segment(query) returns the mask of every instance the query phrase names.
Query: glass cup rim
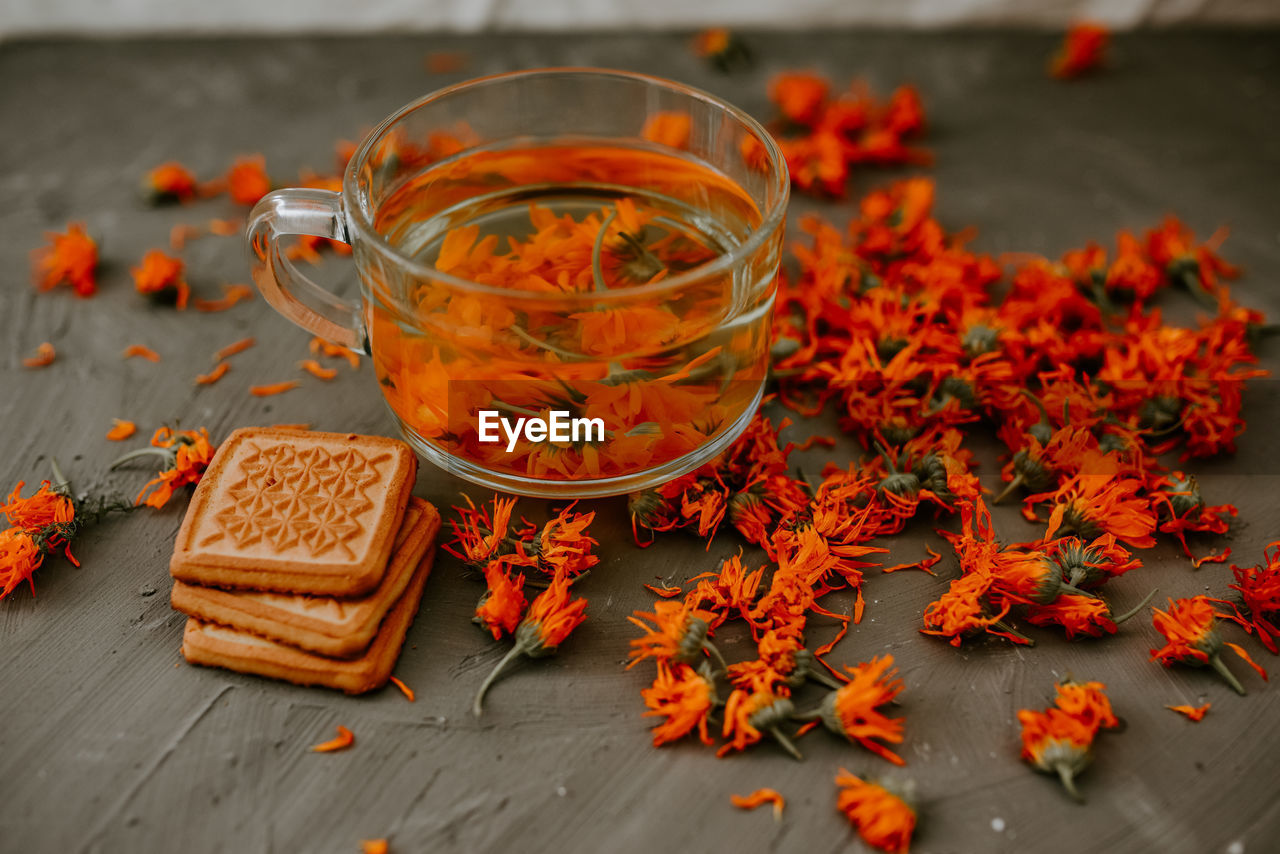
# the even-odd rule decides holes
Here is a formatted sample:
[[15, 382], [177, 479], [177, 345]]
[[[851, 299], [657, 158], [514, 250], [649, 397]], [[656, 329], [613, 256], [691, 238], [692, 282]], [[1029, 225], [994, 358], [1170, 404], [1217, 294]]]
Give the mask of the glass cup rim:
[[[387, 117], [365, 137], [350, 160], [345, 173], [342, 192], [346, 217], [364, 241], [391, 262], [415, 275], [475, 294], [536, 301], [601, 303], [659, 296], [664, 293], [678, 290], [694, 282], [727, 272], [755, 253], [781, 225], [786, 213], [790, 184], [786, 161], [777, 143], [761, 123], [739, 108], [704, 90], [658, 76], [622, 70], [582, 66], [563, 66], [504, 72], [472, 79], [444, 87], [408, 103]], [[574, 75], [618, 78], [661, 86], [715, 106], [743, 125], [761, 140], [773, 172], [772, 183], [776, 198], [771, 208], [763, 212], [761, 221], [742, 242], [711, 262], [651, 284], [600, 292], [576, 293], [517, 292], [504, 287], [485, 284], [444, 273], [421, 263], [387, 243], [377, 231], [359, 203], [358, 174], [372, 149], [396, 123], [421, 107], [460, 92], [521, 78]]]

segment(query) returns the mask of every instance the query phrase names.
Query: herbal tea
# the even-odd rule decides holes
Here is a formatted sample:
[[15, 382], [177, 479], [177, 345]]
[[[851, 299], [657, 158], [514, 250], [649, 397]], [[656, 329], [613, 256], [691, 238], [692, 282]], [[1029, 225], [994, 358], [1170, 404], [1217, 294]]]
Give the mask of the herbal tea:
[[[755, 204], [731, 179], [693, 159], [639, 147], [557, 144], [481, 151], [435, 160], [404, 179], [406, 156], [402, 145], [392, 159], [400, 177], [372, 218], [380, 235], [417, 264], [417, 269], [388, 271], [372, 261], [365, 266], [371, 351], [384, 393], [404, 430], [425, 451], [448, 455], [448, 463], [543, 480], [598, 480], [663, 467], [734, 434], [755, 409], [767, 369], [775, 268], [731, 263], [727, 256], [748, 239], [761, 220]], [[563, 437], [545, 430], [546, 439], [491, 440], [479, 430], [484, 412], [527, 423], [576, 418], [603, 428]]]

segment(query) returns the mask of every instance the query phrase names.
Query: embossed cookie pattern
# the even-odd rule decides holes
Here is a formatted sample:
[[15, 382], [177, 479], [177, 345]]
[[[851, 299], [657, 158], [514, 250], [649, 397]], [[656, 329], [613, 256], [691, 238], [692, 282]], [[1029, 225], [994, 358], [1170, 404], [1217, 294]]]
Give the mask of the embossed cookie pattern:
[[367, 533], [367, 514], [376, 507], [374, 497], [384, 477], [383, 470], [392, 456], [389, 452], [370, 455], [350, 446], [331, 450], [319, 444], [296, 446], [278, 441], [266, 443], [250, 438], [238, 450], [235, 475], [227, 479], [221, 508], [210, 516], [196, 541], [198, 547], [212, 551], [261, 551], [279, 557], [296, 556], [308, 559], [350, 560], [359, 557], [358, 543]]

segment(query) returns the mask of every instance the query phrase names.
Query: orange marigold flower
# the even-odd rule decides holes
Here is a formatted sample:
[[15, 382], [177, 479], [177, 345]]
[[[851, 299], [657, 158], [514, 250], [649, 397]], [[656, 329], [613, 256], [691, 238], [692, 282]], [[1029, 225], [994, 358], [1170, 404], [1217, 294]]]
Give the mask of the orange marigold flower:
[[783, 117], [789, 121], [803, 125], [812, 125], [818, 120], [828, 95], [829, 85], [825, 78], [811, 72], [786, 72], [776, 76], [769, 85], [769, 97], [778, 107]]
[[507, 536], [508, 529], [516, 502], [515, 498], [500, 498], [494, 495], [492, 515], [486, 506], [477, 507], [470, 497], [464, 494], [468, 507], [453, 507], [458, 518], [449, 520], [454, 539], [442, 547], [452, 555], [476, 567], [486, 566], [493, 558], [509, 553], [512, 547]]
[[667, 719], [652, 729], [654, 747], [677, 740], [696, 730], [699, 738], [706, 745], [713, 744], [708, 729], [709, 715], [718, 702], [714, 682], [704, 667], [697, 669], [685, 664], [659, 660], [654, 685], [641, 691], [647, 710], [645, 716], [663, 717]]
[[361, 843], [362, 854], [388, 854], [389, 850], [389, 842], [385, 839], [375, 839], [371, 840], [362, 840]]
[[709, 61], [713, 67], [722, 72], [729, 72], [737, 68], [750, 66], [752, 62], [752, 54], [746, 43], [730, 30], [719, 27], [704, 30], [696, 34], [692, 42], [692, 49], [696, 55]]
[[[1143, 483], [1136, 478], [1086, 472], [1073, 477], [1051, 495], [1056, 502], [1050, 515], [1045, 540], [1071, 532], [1089, 539], [1108, 533], [1136, 548], [1149, 548], [1155, 545], [1154, 533], [1157, 523], [1150, 500], [1141, 494]], [[1029, 496], [1028, 503], [1050, 495]]]
[[52, 344], [48, 342], [43, 342], [37, 347], [35, 355], [22, 359], [23, 367], [30, 368], [40, 368], [52, 364], [56, 357], [56, 351]]
[[654, 602], [654, 612], [637, 611], [627, 620], [645, 632], [644, 636], [630, 640], [631, 647], [629, 668], [648, 658], [692, 665], [701, 661], [705, 652], [711, 653], [724, 668], [724, 660], [709, 638], [709, 619], [714, 615], [695, 607], [694, 600], [684, 602], [664, 601]]
[[15, 527], [0, 531], [0, 600], [5, 599], [25, 581], [29, 584], [34, 595], [33, 575], [42, 564], [45, 554], [36, 544], [32, 536], [23, 529]]
[[149, 171], [143, 181], [144, 194], [152, 203], [175, 202], [184, 202], [195, 197], [197, 190], [197, 181], [195, 175], [179, 162], [169, 161], [158, 166]]
[[47, 291], [60, 284], [68, 283], [79, 297], [92, 297], [97, 291], [95, 273], [98, 263], [98, 250], [96, 242], [88, 235], [82, 223], [71, 223], [64, 234], [46, 232], [47, 245], [34, 251], [32, 255], [36, 287], [42, 291]]
[[1103, 683], [1095, 681], [1080, 683], [1074, 682], [1068, 679], [1056, 685], [1055, 705], [1064, 712], [1076, 718], [1095, 730], [1102, 728], [1111, 729], [1119, 727], [1119, 721], [1114, 714]]
[[949, 638], [952, 646], [959, 647], [965, 636], [979, 631], [983, 631], [1010, 639], [1017, 643], [1030, 644], [1029, 640], [1013, 632], [1001, 622], [1013, 603], [1005, 597], [1001, 609], [993, 614], [988, 613], [984, 599], [993, 584], [990, 573], [971, 572], [951, 582], [947, 591], [937, 600], [928, 605], [923, 616], [924, 628], [920, 631], [925, 634]]
[[1069, 27], [1059, 51], [1050, 59], [1049, 70], [1052, 76], [1061, 79], [1069, 79], [1081, 76], [1101, 65], [1109, 39], [1109, 32], [1103, 25], [1090, 22], [1079, 22]]
[[172, 298], [176, 307], [180, 310], [185, 309], [189, 296], [189, 287], [183, 277], [184, 263], [181, 259], [170, 256], [158, 249], [152, 249], [145, 253], [140, 266], [131, 269], [137, 293], [156, 298]]
[[194, 485], [198, 482], [213, 457], [215, 450], [204, 427], [194, 431], [175, 431], [168, 427], [160, 427], [151, 438], [151, 447], [140, 449], [125, 455], [111, 464], [113, 469], [131, 460], [145, 456], [159, 456], [167, 467], [144, 486], [134, 504], [143, 504], [158, 509], [165, 505], [175, 490], [185, 485]]
[[1275, 540], [1264, 549], [1264, 563], [1249, 567], [1231, 566], [1236, 582], [1229, 586], [1238, 592], [1249, 615], [1247, 618], [1234, 604], [1232, 614], [1219, 613], [1219, 616], [1232, 620], [1252, 634], [1255, 630], [1262, 644], [1274, 654], [1280, 653], [1280, 648], [1277, 644], [1280, 632], [1275, 621], [1276, 615], [1280, 615], [1280, 540]]
[[1169, 667], [1176, 663], [1199, 667], [1209, 665], [1239, 694], [1243, 695], [1247, 692], [1221, 658], [1222, 646], [1229, 647], [1266, 680], [1266, 671], [1256, 664], [1242, 647], [1222, 640], [1216, 629], [1216, 617], [1211, 598], [1201, 595], [1177, 600], [1169, 599], [1169, 611], [1154, 610], [1153, 625], [1166, 639], [1166, 644], [1159, 649], [1151, 649], [1151, 658]]
[[731, 36], [730, 30], [722, 27], [715, 27], [702, 30], [694, 36], [693, 49], [696, 55], [709, 58], [723, 51], [728, 46]]
[[1202, 705], [1197, 707], [1189, 705], [1167, 705], [1166, 708], [1179, 713], [1185, 716], [1190, 720], [1194, 722], [1199, 722], [1206, 716], [1212, 704], [1207, 702]]
[[893, 701], [903, 689], [903, 682], [898, 678], [892, 655], [885, 655], [846, 669], [850, 681], [826, 696], [818, 710], [804, 717], [811, 719], [820, 719], [829, 730], [861, 745], [881, 757], [898, 765], [906, 764], [902, 758], [875, 739], [895, 744], [903, 742], [903, 718], [890, 718], [882, 714], [877, 707]]
[[0, 506], [0, 514], [7, 518], [12, 527], [0, 534], [0, 600], [6, 599], [24, 580], [29, 584], [34, 595], [33, 573], [41, 566], [46, 555], [60, 549], [71, 563], [79, 565], [70, 551], [70, 543], [79, 524], [75, 517], [75, 506], [63, 490], [65, 485], [53, 490], [49, 481], [44, 481], [36, 493], [26, 498], [20, 497], [24, 482], [19, 482], [4, 504]]
[[1142, 565], [1141, 561], [1133, 558], [1130, 552], [1118, 544], [1114, 534], [1104, 534], [1086, 545], [1084, 540], [1077, 537], [1065, 537], [1046, 543], [1045, 551], [1058, 565], [1070, 586], [1091, 589]]
[[1154, 263], [1162, 268], [1171, 281], [1181, 285], [1212, 308], [1217, 308], [1216, 298], [1220, 293], [1220, 280], [1234, 278], [1240, 273], [1237, 268], [1223, 260], [1215, 251], [1226, 235], [1226, 230], [1221, 230], [1202, 245], [1197, 245], [1193, 232], [1177, 218], [1171, 215], [1164, 220], [1159, 227], [1148, 232], [1145, 236], [1147, 252]]
[[714, 573], [705, 573], [689, 580], [695, 585], [688, 598], [702, 609], [708, 610], [715, 615], [710, 621], [712, 629], [732, 616], [749, 617], [764, 573], [764, 566], [751, 572], [742, 562], [740, 554], [736, 554], [722, 562], [720, 570]]
[[997, 599], [1006, 598], [1016, 603], [1032, 605], [1048, 604], [1064, 593], [1087, 594], [1069, 585], [1063, 577], [1060, 566], [1043, 552], [1038, 551], [1026, 552], [1012, 550], [999, 553], [995, 556], [992, 589]]
[[1075, 785], [1075, 779], [1091, 762], [1093, 741], [1100, 728], [1112, 729], [1120, 726], [1101, 682], [1076, 683], [1068, 680], [1056, 686], [1055, 706], [1043, 712], [1024, 709], [1018, 711], [1018, 719], [1022, 727], [1022, 757], [1040, 771], [1057, 775], [1070, 796], [1083, 801]]
[[71, 500], [63, 493], [52, 488], [52, 484], [47, 480], [42, 482], [37, 492], [26, 498], [22, 498], [20, 493], [26, 482], [20, 481], [9, 496], [6, 503], [0, 506], [0, 511], [8, 520], [11, 525], [33, 532], [51, 525], [68, 523], [73, 519], [74, 509]]
[[1025, 709], [1019, 710], [1017, 716], [1022, 728], [1022, 757], [1042, 772], [1057, 775], [1070, 796], [1079, 802], [1083, 800], [1075, 785], [1075, 778], [1087, 768], [1092, 759], [1091, 749], [1096, 729], [1058, 708], [1052, 708], [1042, 712]]
[[494, 669], [480, 687], [473, 705], [473, 713], [478, 717], [482, 715], [484, 695], [509, 664], [521, 655], [538, 658], [554, 654], [562, 642], [586, 619], [584, 612], [588, 602], [584, 597], [571, 601], [569, 593], [570, 579], [561, 575], [553, 579], [550, 585], [532, 601], [525, 616], [516, 628], [513, 647]]
[[753, 810], [766, 803], [771, 803], [773, 807], [773, 813], [775, 821], [781, 820], [785, 806], [785, 800], [781, 794], [772, 788], [761, 788], [745, 796], [731, 795], [730, 800], [732, 805], [740, 809]]
[[1085, 594], [1064, 594], [1048, 604], [1033, 605], [1027, 609], [1025, 616], [1028, 622], [1037, 626], [1057, 625], [1064, 628], [1069, 641], [1080, 635], [1100, 637], [1104, 634], [1115, 634], [1118, 626], [1141, 611], [1155, 594], [1154, 589], [1137, 605], [1120, 616], [1113, 616], [1109, 605], [1102, 598]]
[[106, 435], [107, 439], [113, 441], [121, 441], [129, 438], [135, 434], [137, 428], [134, 422], [120, 419], [113, 419], [113, 425]]
[[766, 691], [750, 692], [735, 688], [725, 705], [722, 734], [728, 741], [717, 751], [717, 756], [723, 757], [732, 751], [740, 751], [762, 740], [764, 734], [769, 733], [791, 756], [800, 761], [802, 757], [788, 735], [781, 729], [781, 725], [792, 718], [795, 710], [791, 699]]
[[311, 752], [320, 752], [324, 753], [344, 750], [352, 746], [355, 742], [354, 734], [349, 729], [341, 725], [337, 725], [337, 731], [338, 735], [334, 738], [328, 741], [317, 744], [311, 747]]
[[541, 527], [536, 535], [532, 535], [532, 525], [528, 526], [530, 531], [530, 550], [536, 555], [539, 568], [549, 575], [562, 574], [572, 578], [586, 571], [599, 563], [599, 557], [591, 553], [597, 541], [586, 532], [595, 517], [595, 512], [581, 513], [572, 512], [572, 508], [565, 508]]
[[227, 191], [235, 203], [248, 206], [254, 205], [271, 190], [271, 181], [265, 170], [265, 159], [260, 155], [239, 157], [225, 175]]
[[491, 560], [483, 566], [487, 589], [475, 611], [474, 621], [484, 629], [492, 634], [495, 640], [499, 640], [504, 633], [509, 634], [514, 632], [522, 619], [527, 604], [523, 591], [525, 576], [518, 574], [513, 575], [507, 572], [501, 560]]
[[907, 854], [917, 821], [917, 814], [912, 802], [909, 784], [903, 787], [907, 791], [893, 792], [884, 783], [868, 782], [842, 769], [834, 781], [840, 789], [837, 800], [837, 807], [855, 827], [860, 835], [869, 845], [892, 854]]

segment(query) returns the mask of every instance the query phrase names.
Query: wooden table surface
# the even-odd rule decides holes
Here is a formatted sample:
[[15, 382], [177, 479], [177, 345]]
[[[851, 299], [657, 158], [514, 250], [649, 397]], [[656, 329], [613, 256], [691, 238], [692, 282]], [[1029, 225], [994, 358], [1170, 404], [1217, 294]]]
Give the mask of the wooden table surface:
[[[1043, 74], [1056, 38], [1046, 34], [865, 32], [756, 35], [757, 67], [734, 77], [714, 74], [690, 54], [681, 35], [17, 43], [0, 45], [0, 486], [41, 480], [55, 454], [78, 487], [136, 491], [147, 470], [105, 471], [122, 447], [103, 438], [114, 416], [137, 421], [142, 436], [164, 423], [207, 427], [217, 440], [238, 426], [305, 421], [320, 429], [389, 434], [394, 430], [367, 363], [328, 385], [312, 379], [280, 398], [250, 398], [248, 385], [293, 378], [309, 338], [256, 300], [219, 315], [145, 306], [132, 291], [128, 269], [176, 223], [234, 213], [224, 199], [193, 208], [146, 208], [134, 192], [142, 173], [169, 158], [216, 175], [236, 154], [263, 151], [272, 174], [287, 180], [305, 165], [328, 170], [336, 138], [353, 138], [407, 100], [463, 77], [538, 65], [605, 65], [653, 72], [705, 87], [764, 117], [766, 79], [783, 68], [814, 67], [841, 79], [863, 76], [879, 91], [914, 80], [928, 107], [940, 219], [950, 227], [977, 226], [979, 250], [1060, 253], [1091, 238], [1110, 243], [1117, 228], [1146, 228], [1175, 211], [1202, 235], [1229, 223], [1225, 255], [1248, 271], [1235, 292], [1246, 303], [1280, 317], [1280, 39], [1275, 32], [1169, 32], [1119, 36], [1108, 72], [1066, 85]], [[843, 851], [862, 845], [834, 806], [837, 768], [875, 775], [892, 770], [870, 754], [816, 732], [802, 740], [803, 764], [767, 743], [727, 760], [692, 742], [653, 750], [640, 696], [651, 668], [624, 671], [631, 612], [653, 602], [643, 583], [703, 573], [741, 545], [730, 531], [705, 552], [699, 540], [669, 535], [645, 552], [630, 544], [623, 499], [592, 502], [603, 563], [583, 584], [591, 616], [555, 658], [522, 666], [494, 689], [482, 721], [467, 712], [475, 687], [505, 650], [468, 622], [480, 588], [449, 558], [439, 560], [396, 672], [419, 694], [413, 705], [392, 689], [357, 699], [179, 663], [183, 618], [169, 609], [167, 561], [186, 498], [89, 529], [75, 544], [82, 570], [55, 559], [38, 573], [35, 599], [24, 589], [0, 604], [0, 849], [7, 851], [354, 852], [362, 838], [390, 837], [393, 851]], [[830, 657], [849, 664], [892, 651], [903, 672], [907, 768], [923, 799], [915, 852], [1275, 852], [1280, 823], [1280, 689], [1241, 671], [1250, 694], [1239, 698], [1207, 671], [1167, 670], [1147, 659], [1157, 635], [1144, 617], [1105, 641], [1068, 643], [1045, 629], [1030, 650], [995, 641], [956, 648], [918, 633], [922, 611], [956, 569], [948, 550], [939, 575], [868, 573], [866, 618]], [[1103, 736], [1079, 806], [1018, 760], [1017, 708], [1047, 706], [1057, 677], [1103, 679], [1127, 730]], [[1245, 395], [1249, 425], [1235, 457], [1198, 464], [1207, 498], [1240, 506], [1240, 524], [1227, 541], [1240, 563], [1255, 563], [1280, 530], [1276, 383], [1260, 380]], [[70, 220], [84, 220], [103, 248], [102, 292], [90, 301], [30, 288], [28, 251]], [[1173, 544], [1143, 552], [1146, 567], [1113, 583], [1114, 600], [1124, 608], [1157, 584], [1167, 595], [1226, 594], [1227, 567], [1192, 568]], [[209, 297], [221, 282], [248, 280], [240, 240], [211, 238], [188, 247], [191, 284]], [[217, 348], [248, 334], [259, 340], [215, 387], [192, 386]], [[773, 786], [789, 799], [784, 819], [732, 809], [728, 795]], [[890, 542], [890, 563], [915, 560], [940, 540], [924, 520]], [[424, 466], [415, 492], [447, 508], [464, 485]], [[442, 49], [468, 53], [470, 67], [450, 75], [427, 73], [423, 56]], [[343, 723], [358, 734], [355, 749], [329, 756], [306, 751]], [[21, 369], [21, 358], [46, 339], [57, 345], [59, 360], [42, 372]], [[1012, 508], [997, 508], [996, 528], [1011, 541], [1035, 535]], [[746, 635], [726, 630], [718, 640], [731, 661], [753, 655]], [[858, 452], [846, 443], [806, 454], [807, 470]], [[1213, 702], [1205, 721], [1192, 725], [1165, 704]], [[1273, 670], [1278, 661], [1230, 626], [1223, 630]], [[844, 220], [848, 208], [800, 199], [795, 207]], [[130, 343], [153, 346], [162, 363], [119, 358]], [[326, 266], [330, 281], [352, 281], [342, 259]], [[860, 173], [855, 194], [892, 176]], [[988, 487], [999, 477], [993, 453], [980, 470]], [[1262, 352], [1264, 366], [1280, 368], [1275, 339]], [[819, 621], [813, 637], [825, 641], [835, 626]]]

